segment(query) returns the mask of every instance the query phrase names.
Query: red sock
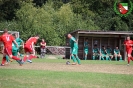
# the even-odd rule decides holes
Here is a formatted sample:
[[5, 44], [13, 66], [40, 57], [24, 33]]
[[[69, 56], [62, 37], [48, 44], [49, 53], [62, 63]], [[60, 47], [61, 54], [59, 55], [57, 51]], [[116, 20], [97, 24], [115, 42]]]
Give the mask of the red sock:
[[130, 57], [128, 57], [128, 65], [130, 62]]
[[26, 56], [24, 56], [23, 61], [25, 62], [26, 61], [28, 57]]
[[15, 56], [12, 56], [12, 59], [16, 60], [20, 60], [21, 59]]
[[6, 60], [6, 57], [3, 57], [2, 62], [2, 64], [5, 64]]
[[32, 58], [37, 58], [37, 56], [31, 55], [29, 56], [29, 60], [34, 59]]

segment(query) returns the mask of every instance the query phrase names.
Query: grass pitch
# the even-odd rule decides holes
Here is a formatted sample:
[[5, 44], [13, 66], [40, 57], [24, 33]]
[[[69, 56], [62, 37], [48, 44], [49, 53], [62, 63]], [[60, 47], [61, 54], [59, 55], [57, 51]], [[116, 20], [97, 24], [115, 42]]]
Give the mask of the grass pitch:
[[[19, 66], [14, 60], [10, 65], [6, 66], [1, 66], [0, 69], [0, 88], [133, 88], [133, 62], [131, 62], [130, 66], [126, 66], [126, 63], [128, 62], [122, 61], [97, 61], [88, 60], [84, 61], [84, 60], [81, 61], [82, 65], [67, 65], [64, 63], [68, 60], [58, 59], [35, 59], [34, 58], [33, 63], [26, 63], [22, 66]], [[71, 59], [70, 62], [72, 62]]]

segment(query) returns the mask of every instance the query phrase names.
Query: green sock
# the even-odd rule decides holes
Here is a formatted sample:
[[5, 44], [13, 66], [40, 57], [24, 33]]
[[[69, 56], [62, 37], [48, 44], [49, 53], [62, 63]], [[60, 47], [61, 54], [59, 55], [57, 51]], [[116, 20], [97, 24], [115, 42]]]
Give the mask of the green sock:
[[6, 61], [9, 62], [9, 58], [6, 54], [5, 58], [6, 56]]
[[122, 57], [120, 57], [120, 60], [122, 60]]
[[87, 58], [87, 56], [85, 56], [85, 61]]
[[117, 57], [115, 57], [116, 62], [117, 61]]
[[81, 64], [79, 57], [76, 55], [76, 59], [79, 65], [80, 64]]
[[93, 60], [95, 60], [95, 56], [93, 56]]

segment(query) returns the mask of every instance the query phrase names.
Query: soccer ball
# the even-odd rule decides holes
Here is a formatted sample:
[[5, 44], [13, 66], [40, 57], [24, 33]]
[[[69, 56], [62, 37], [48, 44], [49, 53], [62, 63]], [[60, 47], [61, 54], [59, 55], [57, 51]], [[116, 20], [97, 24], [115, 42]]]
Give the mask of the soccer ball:
[[66, 65], [70, 65], [70, 61], [68, 61], [67, 60]]

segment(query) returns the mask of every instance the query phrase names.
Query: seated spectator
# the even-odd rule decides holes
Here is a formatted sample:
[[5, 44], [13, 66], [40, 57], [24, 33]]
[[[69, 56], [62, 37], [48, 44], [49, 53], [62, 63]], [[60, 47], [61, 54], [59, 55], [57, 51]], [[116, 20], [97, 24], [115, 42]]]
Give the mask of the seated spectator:
[[99, 48], [98, 50], [97, 45], [94, 45], [93, 52], [93, 60], [94, 60], [99, 57]]
[[108, 58], [106, 49], [103, 45], [100, 51], [100, 61], [101, 59], [104, 60], [104, 57], [107, 61], [107, 57]]
[[108, 58], [106, 59], [108, 60], [112, 60], [113, 56], [112, 54], [112, 50], [109, 45], [108, 47], [107, 45], [107, 50], [106, 48]]
[[116, 48], [114, 50], [114, 56], [116, 61], [117, 61], [117, 57], [121, 58], [118, 60], [122, 60], [122, 55], [121, 57], [120, 50], [119, 51], [118, 46], [116, 46]]

